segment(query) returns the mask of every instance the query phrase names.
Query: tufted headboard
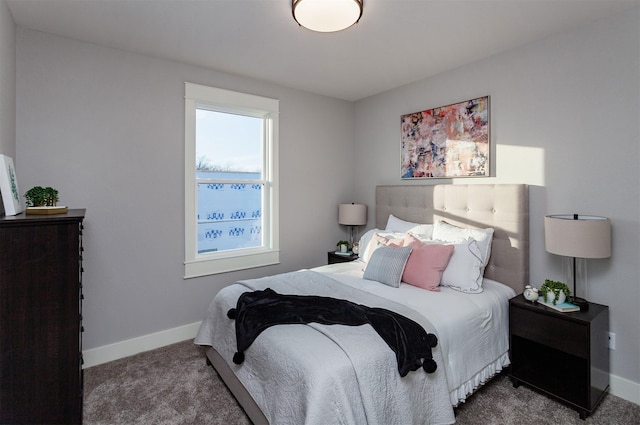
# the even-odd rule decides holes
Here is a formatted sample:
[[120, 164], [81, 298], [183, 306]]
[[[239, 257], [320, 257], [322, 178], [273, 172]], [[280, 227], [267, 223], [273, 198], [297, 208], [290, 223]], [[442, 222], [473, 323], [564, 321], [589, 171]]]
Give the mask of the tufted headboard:
[[419, 223], [433, 223], [438, 220], [444, 220], [452, 224], [463, 227], [480, 228], [490, 227], [495, 229], [490, 260], [485, 271], [485, 277], [501, 282], [511, 287], [518, 293], [522, 292], [525, 285], [529, 283], [529, 215], [528, 186], [523, 184], [475, 184], [471, 185], [385, 185], [376, 187], [375, 223], [377, 228], [384, 229], [390, 213], [404, 220]]

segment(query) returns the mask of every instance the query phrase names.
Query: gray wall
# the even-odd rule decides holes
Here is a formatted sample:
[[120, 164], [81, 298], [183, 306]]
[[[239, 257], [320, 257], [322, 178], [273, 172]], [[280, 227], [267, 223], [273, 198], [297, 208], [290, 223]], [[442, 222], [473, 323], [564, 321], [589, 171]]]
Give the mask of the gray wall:
[[617, 334], [617, 349], [611, 352], [611, 369], [614, 374], [640, 384], [640, 312], [639, 223], [640, 71], [639, 14], [637, 10], [596, 23], [479, 62], [360, 101], [356, 105], [356, 190], [362, 201], [373, 205], [375, 184], [427, 184], [449, 182], [453, 180], [431, 180], [409, 181], [400, 179], [400, 115], [487, 95], [491, 96], [491, 122], [493, 150], [493, 179], [459, 179], [452, 182], [469, 183], [502, 183], [523, 182], [531, 185], [531, 283], [539, 287], [545, 278], [561, 279], [561, 258], [544, 252], [544, 214], [576, 212], [611, 217], [613, 246], [611, 259], [588, 261], [588, 298], [592, 301], [610, 306], [611, 330]]
[[[217, 290], [237, 280], [326, 264], [326, 252], [348, 233], [337, 224], [337, 203], [351, 201], [351, 174], [349, 165], [353, 162], [354, 104], [174, 62], [160, 60], [19, 28], [17, 32], [17, 124], [19, 179], [23, 191], [35, 185], [51, 185], [59, 190], [62, 205], [87, 208], [84, 237], [85, 257], [84, 349], [89, 349], [200, 321]], [[193, 82], [280, 99], [280, 207], [281, 265], [183, 281], [184, 239], [184, 81]]]
[[16, 145], [16, 64], [15, 25], [12, 17], [4, 1], [0, 1], [0, 153], [14, 158], [15, 166], [19, 167], [15, 157]]

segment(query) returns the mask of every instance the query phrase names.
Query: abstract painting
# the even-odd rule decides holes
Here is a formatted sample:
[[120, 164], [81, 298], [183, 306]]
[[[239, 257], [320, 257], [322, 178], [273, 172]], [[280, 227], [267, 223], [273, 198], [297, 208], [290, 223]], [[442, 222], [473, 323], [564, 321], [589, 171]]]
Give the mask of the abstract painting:
[[486, 96], [462, 102], [401, 116], [401, 179], [472, 177], [490, 177], [489, 155], [490, 151], [490, 131], [489, 96]]

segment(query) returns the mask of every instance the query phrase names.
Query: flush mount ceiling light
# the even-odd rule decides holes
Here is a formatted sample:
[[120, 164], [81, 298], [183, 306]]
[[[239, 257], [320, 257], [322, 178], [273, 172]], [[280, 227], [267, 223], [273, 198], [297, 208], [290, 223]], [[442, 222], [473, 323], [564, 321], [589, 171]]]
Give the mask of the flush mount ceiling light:
[[292, 9], [293, 16], [298, 24], [308, 29], [319, 32], [333, 32], [342, 30], [347, 28], [358, 22], [362, 14], [363, 8], [363, 0], [292, 0], [293, 10]]

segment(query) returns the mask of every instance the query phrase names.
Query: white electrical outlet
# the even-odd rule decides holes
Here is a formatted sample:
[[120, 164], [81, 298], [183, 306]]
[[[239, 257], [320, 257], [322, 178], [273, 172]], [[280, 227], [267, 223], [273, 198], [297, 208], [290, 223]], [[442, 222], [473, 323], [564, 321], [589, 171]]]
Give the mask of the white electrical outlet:
[[608, 335], [608, 345], [609, 349], [614, 350], [616, 349], [616, 334], [612, 332], [609, 332]]

